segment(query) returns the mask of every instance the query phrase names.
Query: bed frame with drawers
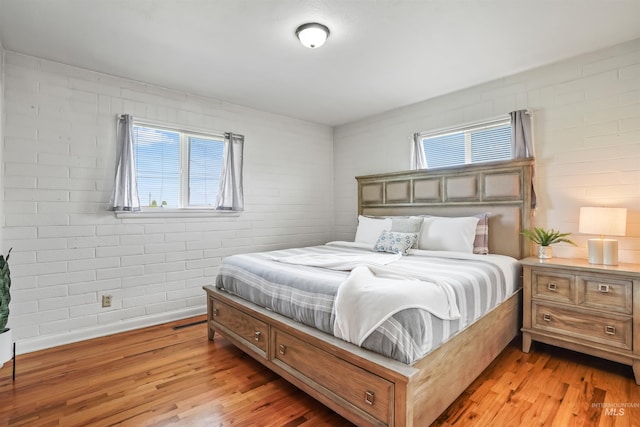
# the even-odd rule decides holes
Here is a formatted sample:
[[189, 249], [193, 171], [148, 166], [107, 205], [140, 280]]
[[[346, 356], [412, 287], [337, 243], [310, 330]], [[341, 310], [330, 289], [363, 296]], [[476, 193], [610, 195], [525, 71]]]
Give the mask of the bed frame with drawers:
[[[358, 425], [409, 427], [429, 425], [464, 391], [518, 333], [521, 321], [521, 295], [519, 291], [474, 323], [413, 364], [407, 365], [361, 348], [216, 289], [214, 285], [204, 286], [207, 296], [209, 340], [217, 332], [255, 359], [333, 410]], [[445, 216], [464, 216], [491, 211], [489, 222], [489, 252], [508, 255], [520, 259], [529, 254], [529, 245], [520, 233], [522, 229], [529, 228], [531, 215], [531, 180], [533, 159], [451, 168], [381, 174], [358, 177], [358, 214], [380, 216], [426, 214]]]

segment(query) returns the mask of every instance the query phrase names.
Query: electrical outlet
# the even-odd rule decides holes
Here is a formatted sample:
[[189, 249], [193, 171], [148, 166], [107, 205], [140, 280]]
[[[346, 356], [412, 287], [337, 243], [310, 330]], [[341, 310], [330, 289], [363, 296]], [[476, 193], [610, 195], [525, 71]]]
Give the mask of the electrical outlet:
[[103, 295], [102, 298], [102, 307], [111, 307], [112, 301], [112, 296], [110, 295]]

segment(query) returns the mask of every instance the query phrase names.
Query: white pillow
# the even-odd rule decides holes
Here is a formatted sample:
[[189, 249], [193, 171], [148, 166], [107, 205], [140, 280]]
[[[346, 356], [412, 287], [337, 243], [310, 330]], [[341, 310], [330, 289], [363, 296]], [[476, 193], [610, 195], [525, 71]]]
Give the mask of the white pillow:
[[378, 238], [383, 231], [387, 230], [391, 230], [392, 224], [391, 218], [371, 218], [360, 215], [358, 218], [358, 224], [355, 238], [355, 242], [361, 243], [365, 243], [373, 245], [377, 242]]
[[430, 250], [451, 251], [473, 253], [473, 248], [476, 232], [476, 228], [479, 218], [475, 217], [425, 217], [421, 229], [418, 240], [418, 249]]

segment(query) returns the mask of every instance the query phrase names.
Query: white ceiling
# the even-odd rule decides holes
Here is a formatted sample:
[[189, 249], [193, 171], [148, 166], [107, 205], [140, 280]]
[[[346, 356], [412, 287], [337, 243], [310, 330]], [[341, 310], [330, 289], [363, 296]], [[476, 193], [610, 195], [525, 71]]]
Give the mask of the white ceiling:
[[[0, 38], [3, 48], [88, 69], [203, 95], [249, 107], [329, 125], [338, 125], [508, 75], [640, 37], [640, 0], [253, 0], [0, 0]], [[315, 21], [328, 25], [332, 33], [324, 47], [313, 50], [302, 47], [293, 34], [299, 24]]]

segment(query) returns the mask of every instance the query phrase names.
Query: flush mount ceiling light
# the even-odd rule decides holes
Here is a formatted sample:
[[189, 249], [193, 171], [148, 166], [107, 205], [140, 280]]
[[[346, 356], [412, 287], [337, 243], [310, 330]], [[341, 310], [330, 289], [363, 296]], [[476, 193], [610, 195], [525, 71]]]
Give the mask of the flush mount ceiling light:
[[330, 33], [329, 28], [324, 25], [317, 23], [307, 23], [297, 27], [295, 34], [303, 45], [309, 48], [316, 48], [322, 46], [325, 42]]

